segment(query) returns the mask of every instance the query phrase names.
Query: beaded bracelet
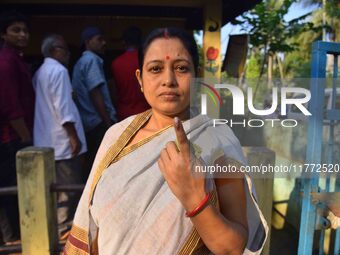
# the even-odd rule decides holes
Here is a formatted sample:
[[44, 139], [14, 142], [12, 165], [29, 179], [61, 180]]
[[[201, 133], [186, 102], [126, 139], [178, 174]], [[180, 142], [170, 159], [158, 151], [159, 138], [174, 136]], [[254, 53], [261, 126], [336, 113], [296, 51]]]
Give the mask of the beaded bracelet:
[[195, 216], [201, 212], [209, 203], [208, 203], [210, 196], [209, 192], [200, 203], [195, 209], [189, 212], [186, 212], [186, 217], [190, 217], [190, 218]]

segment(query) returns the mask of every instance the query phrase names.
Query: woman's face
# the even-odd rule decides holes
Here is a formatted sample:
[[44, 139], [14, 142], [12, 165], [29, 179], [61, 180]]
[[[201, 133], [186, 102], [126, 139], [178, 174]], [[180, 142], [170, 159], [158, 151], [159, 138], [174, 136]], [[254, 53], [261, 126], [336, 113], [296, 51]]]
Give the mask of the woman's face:
[[139, 69], [136, 73], [137, 78], [144, 91], [145, 97], [153, 110], [163, 115], [174, 117], [175, 116], [183, 116], [187, 111], [190, 101], [190, 83], [195, 73], [192, 58], [180, 40], [176, 38], [158, 38], [151, 43], [146, 51], [144, 58], [143, 69], [142, 76]]

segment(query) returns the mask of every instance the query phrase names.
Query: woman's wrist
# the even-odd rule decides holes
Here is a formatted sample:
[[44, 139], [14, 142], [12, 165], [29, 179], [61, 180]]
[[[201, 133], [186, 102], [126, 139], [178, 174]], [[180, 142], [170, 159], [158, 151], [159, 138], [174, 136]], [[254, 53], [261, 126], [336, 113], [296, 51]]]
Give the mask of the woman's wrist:
[[203, 192], [196, 193], [189, 198], [184, 201], [186, 202], [182, 202], [182, 204], [187, 213], [192, 211], [200, 205], [200, 204], [205, 198], [207, 194], [205, 191], [201, 191]]
[[190, 218], [195, 216], [204, 210], [210, 203], [209, 198], [210, 200], [210, 193], [207, 193], [203, 199], [201, 201], [193, 210], [189, 211], [186, 212], [186, 217], [190, 217]]

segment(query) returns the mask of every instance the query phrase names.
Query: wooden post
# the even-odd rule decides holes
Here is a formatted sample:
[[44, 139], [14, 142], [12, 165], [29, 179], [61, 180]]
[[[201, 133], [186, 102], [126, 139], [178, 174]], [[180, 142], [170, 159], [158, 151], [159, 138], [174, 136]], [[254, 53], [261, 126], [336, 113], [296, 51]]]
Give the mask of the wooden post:
[[[273, 174], [270, 176], [263, 176], [263, 178], [254, 178], [253, 181], [256, 191], [258, 204], [268, 224], [269, 230], [269, 234], [265, 245], [261, 254], [266, 255], [270, 254], [270, 247], [271, 225], [272, 214], [273, 198], [273, 186], [274, 176]], [[265, 147], [242, 147], [248, 161], [248, 165], [252, 165], [261, 166], [259, 165], [268, 166], [268, 165], [275, 166], [275, 152]]]
[[18, 193], [20, 220], [20, 226], [23, 255], [49, 255], [56, 254], [56, 250], [58, 242], [56, 208], [56, 193], [50, 193], [50, 186], [55, 180], [55, 165], [53, 149], [47, 148], [42, 148], [28, 147], [18, 152], [16, 161], [17, 167]]
[[[220, 82], [221, 72], [221, 36], [222, 14], [222, 0], [206, 0], [204, 7], [204, 20], [203, 43], [203, 58], [204, 62], [203, 69], [203, 76], [205, 81], [212, 85]], [[219, 111], [218, 107], [213, 104], [209, 99], [208, 104], [207, 110], [208, 114], [211, 118], [219, 118]]]

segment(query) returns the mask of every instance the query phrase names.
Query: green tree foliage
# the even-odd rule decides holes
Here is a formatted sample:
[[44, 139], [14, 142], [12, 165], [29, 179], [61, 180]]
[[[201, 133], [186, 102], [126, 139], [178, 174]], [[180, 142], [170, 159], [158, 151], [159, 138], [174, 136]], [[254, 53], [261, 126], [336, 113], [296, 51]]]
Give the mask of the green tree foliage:
[[[242, 26], [244, 30], [250, 34], [250, 42], [252, 49], [262, 54], [262, 60], [260, 66], [263, 63], [267, 70], [268, 80], [272, 80], [272, 75], [284, 77], [287, 71], [294, 73], [296, 69], [302, 69], [296, 71], [303, 73], [306, 71], [305, 64], [301, 62], [305, 56], [300, 56], [295, 53], [303, 48], [310, 47], [311, 41], [315, 36], [316, 31], [320, 31], [320, 28], [316, 27], [311, 21], [306, 18], [311, 14], [309, 13], [289, 21], [286, 21], [284, 18], [292, 4], [297, 3], [297, 0], [282, 0], [280, 1], [266, 0], [257, 5], [250, 11], [242, 15], [240, 19], [236, 20], [236, 23]], [[246, 78], [254, 77], [253, 67], [247, 68]], [[278, 53], [285, 57], [282, 64], [278, 58]], [[289, 62], [289, 67], [286, 66], [286, 58], [290, 53], [294, 54], [288, 58]], [[298, 39], [302, 34], [306, 34], [303, 38], [304, 44]], [[252, 57], [250, 57], [249, 64], [254, 66], [254, 60], [250, 61]], [[309, 49], [302, 54], [311, 54]], [[278, 71], [280, 66], [281, 72]], [[265, 73], [262, 71], [261, 75]], [[264, 69], [262, 66], [260, 69]]]
[[236, 21], [250, 34], [250, 44], [254, 47], [261, 49], [265, 49], [268, 53], [287, 52], [293, 51], [298, 45], [295, 43], [289, 43], [287, 40], [307, 30], [313, 29], [313, 24], [306, 21], [306, 18], [309, 14], [304, 15], [290, 21], [285, 21], [284, 16], [287, 14], [290, 7], [296, 0], [285, 0], [283, 1], [264, 1], [257, 5], [249, 12], [242, 16], [241, 20]]
[[[305, 6], [316, 4], [320, 7], [313, 13], [312, 18], [313, 23], [316, 25], [325, 27], [327, 33], [331, 34], [330, 39], [332, 41], [339, 42], [340, 40], [340, 0], [327, 0], [325, 1], [326, 5], [324, 6], [321, 4], [325, 3], [321, 0], [307, 0], [303, 1]], [[323, 15], [325, 12], [325, 24], [323, 24], [324, 20], [323, 19]], [[319, 31], [320, 36], [321, 35], [321, 31]]]
[[[285, 58], [285, 72], [288, 77], [310, 77], [311, 48], [312, 42], [318, 40], [322, 40], [322, 28], [325, 27], [328, 34], [328, 40], [336, 42], [340, 42], [340, 0], [327, 0], [324, 9], [322, 5], [323, 1], [321, 0], [304, 0], [303, 3], [307, 7], [317, 4], [318, 8], [311, 14], [310, 18], [310, 22], [314, 24], [314, 29], [306, 31], [302, 33], [298, 36], [296, 38], [292, 38], [291, 41], [299, 44], [299, 48], [295, 51], [288, 54]], [[322, 23], [324, 22], [323, 17], [324, 13], [325, 15], [325, 24]]]
[[260, 76], [261, 68], [261, 56], [259, 52], [255, 50], [253, 50], [249, 59], [247, 63], [247, 69], [246, 71], [248, 80], [249, 79], [255, 79], [259, 77]]
[[[285, 77], [289, 79], [292, 78], [306, 78], [310, 77], [311, 69], [311, 51], [309, 51], [309, 55], [307, 54], [301, 52], [303, 51], [297, 50], [286, 55], [284, 63], [285, 70]], [[304, 55], [308, 55], [305, 59]]]
[[334, 0], [332, 1], [327, 1], [325, 10], [326, 10], [326, 23], [327, 30], [328, 32], [333, 34], [332, 38], [331, 39], [332, 41], [339, 42], [340, 40], [340, 1], [338, 0]]
[[285, 60], [285, 72], [287, 77], [298, 78], [304, 78], [310, 76], [311, 63], [311, 50], [312, 42], [318, 40], [322, 40], [323, 17], [324, 11], [326, 11], [326, 22], [325, 27], [328, 33], [332, 32], [334, 36], [331, 36], [334, 41], [340, 41], [340, 1], [336, 0], [327, 0], [325, 9], [322, 6], [322, 1], [312, 1], [306, 0], [302, 2], [307, 8], [308, 6], [318, 4], [318, 8], [310, 15], [310, 22], [314, 24], [314, 29], [305, 31], [296, 37], [290, 40], [299, 44], [299, 49], [286, 55]]

